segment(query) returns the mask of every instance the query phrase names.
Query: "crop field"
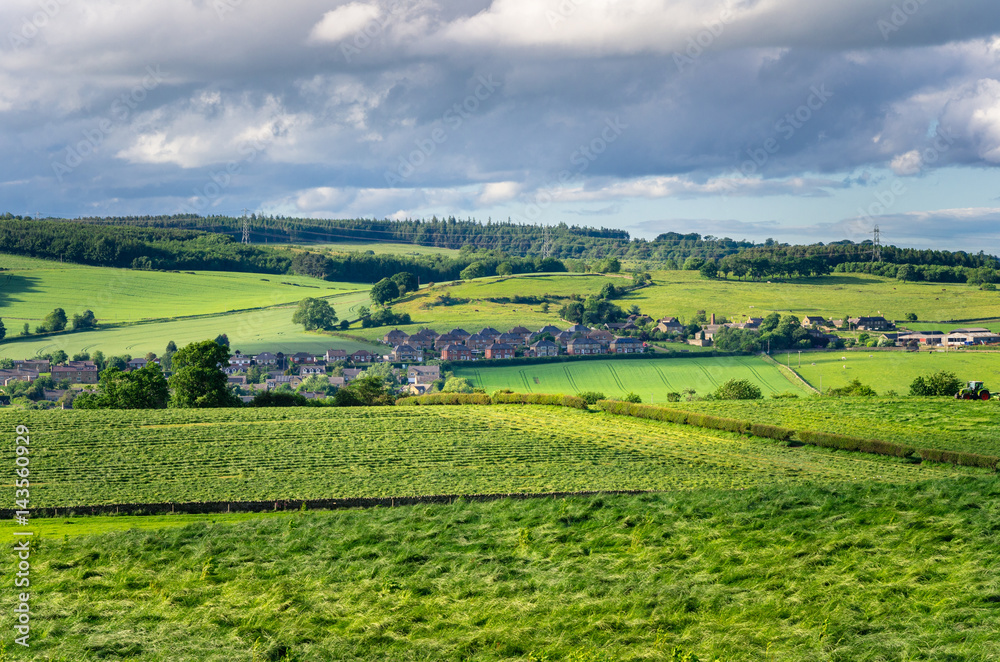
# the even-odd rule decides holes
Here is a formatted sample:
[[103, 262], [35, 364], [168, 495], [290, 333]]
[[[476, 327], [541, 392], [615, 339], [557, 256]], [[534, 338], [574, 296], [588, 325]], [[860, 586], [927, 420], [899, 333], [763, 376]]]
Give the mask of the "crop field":
[[5, 268], [0, 274], [0, 317], [5, 321], [9, 334], [18, 333], [23, 322], [29, 322], [32, 328], [57, 306], [63, 308], [69, 317], [90, 308], [100, 322], [115, 323], [209, 314], [296, 302], [307, 297], [319, 297], [368, 291], [369, 285], [329, 282], [302, 276], [223, 272], [164, 272], [94, 267], [0, 254], [0, 267]]
[[695, 411], [800, 429], [882, 439], [916, 447], [960, 451], [1000, 456], [1000, 402], [963, 401], [939, 397], [871, 398], [852, 398], [812, 397], [804, 400], [791, 400], [707, 402], [680, 402], [667, 405], [673, 408]]
[[[769, 282], [704, 279], [695, 271], [658, 271], [652, 273], [655, 286], [627, 294], [616, 302], [625, 306], [635, 303], [646, 313], [656, 317], [672, 315], [690, 318], [698, 310], [725, 316], [735, 321], [751, 316], [762, 316], [770, 311], [791, 312], [798, 316], [819, 315], [825, 318], [866, 315], [881, 315], [891, 320], [903, 320], [907, 313], [915, 313], [919, 319], [935, 321], [961, 319], [996, 318], [1000, 299], [1000, 293], [985, 291], [963, 284], [919, 283], [902, 283], [896, 280], [862, 274], [833, 274], [829, 276]], [[956, 324], [952, 326], [970, 326], [974, 324]]]
[[[179, 346], [192, 342], [213, 338], [222, 333], [228, 334], [232, 349], [248, 353], [264, 351], [292, 353], [300, 351], [324, 352], [330, 348], [340, 348], [352, 352], [362, 348], [382, 352], [385, 348], [335, 335], [304, 331], [302, 326], [290, 322], [295, 309], [294, 305], [273, 307], [259, 310], [162, 322], [148, 323], [90, 331], [21, 339], [9, 336], [0, 347], [0, 357], [25, 358], [62, 349], [71, 355], [78, 352], [100, 350], [108, 356], [126, 354], [141, 356], [148, 352], [162, 353], [167, 343], [172, 340]], [[340, 318], [370, 302], [366, 290], [328, 298]]]
[[668, 393], [692, 389], [701, 395], [712, 392], [729, 379], [747, 379], [757, 384], [765, 395], [786, 392], [807, 393], [802, 386], [789, 380], [775, 367], [756, 357], [708, 357], [704, 358], [601, 360], [517, 366], [476, 368], [472, 365], [455, 369], [455, 376], [469, 378], [473, 385], [489, 392], [505, 388], [518, 392], [576, 394], [583, 391], [600, 391], [611, 397], [619, 397], [631, 392], [638, 394], [647, 403], [666, 403]]
[[[0, 412], [1, 419], [28, 426], [32, 434], [32, 505], [39, 507], [109, 503], [243, 500], [598, 490], [667, 490], [715, 487], [735, 488], [797, 481], [906, 481], [976, 473], [943, 465], [914, 465], [886, 458], [786, 445], [663, 423], [560, 408], [510, 405], [492, 406], [314, 409], [310, 408], [205, 410]], [[12, 449], [1, 453], [13, 466]]]
[[832, 387], [839, 387], [856, 378], [875, 389], [880, 395], [893, 390], [900, 395], [906, 395], [913, 379], [941, 370], [951, 371], [962, 381], [974, 380], [985, 381], [988, 388], [1000, 393], [1000, 353], [982, 353], [971, 351], [928, 352], [880, 351], [875, 352], [858, 349], [827, 352], [803, 352], [800, 367], [798, 353], [773, 353], [774, 359], [784, 364], [789, 361], [792, 368], [812, 385], [824, 391]]
[[[37, 540], [32, 558], [32, 659], [235, 662], [274, 660], [414, 661], [418, 660], [624, 662], [706, 660], [787, 662], [880, 660], [988, 662], [999, 658], [996, 528], [1000, 510], [1000, 482], [995, 477], [890, 485], [875, 481], [852, 485], [764, 485], [741, 491], [704, 489], [664, 494], [532, 500], [285, 514], [233, 522], [226, 515], [186, 526]], [[0, 557], [0, 572], [12, 577], [16, 555]], [[0, 622], [11, 633], [10, 609]]]

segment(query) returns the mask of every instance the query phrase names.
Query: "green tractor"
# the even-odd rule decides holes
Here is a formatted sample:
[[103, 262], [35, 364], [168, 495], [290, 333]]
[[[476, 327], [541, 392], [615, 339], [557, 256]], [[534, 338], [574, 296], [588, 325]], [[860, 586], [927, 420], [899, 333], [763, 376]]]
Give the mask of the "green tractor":
[[991, 396], [989, 390], [984, 387], [984, 382], [978, 381], [971, 381], [955, 395], [956, 399], [973, 400], [971, 399], [985, 400], [989, 400]]

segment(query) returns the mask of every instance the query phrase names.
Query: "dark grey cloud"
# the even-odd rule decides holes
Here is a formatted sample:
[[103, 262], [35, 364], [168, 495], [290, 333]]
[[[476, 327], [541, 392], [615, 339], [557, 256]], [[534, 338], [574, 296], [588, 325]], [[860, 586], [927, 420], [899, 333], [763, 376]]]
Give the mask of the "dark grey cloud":
[[[442, 201], [468, 209], [509, 196], [525, 199], [569, 180], [581, 193], [562, 196], [588, 203], [571, 214], [619, 210], [622, 195], [695, 197], [727, 194], [708, 184], [721, 178], [764, 178], [734, 194], [819, 196], [864, 183], [849, 173], [890, 166], [900, 175], [957, 165], [994, 168], [1000, 155], [1000, 8], [986, 0], [946, 3], [930, 0], [846, 0], [836, 3], [665, 0], [659, 2], [543, 0], [352, 2], [224, 0], [54, 2], [57, 9], [41, 23], [35, 0], [10, 0], [0, 7], [0, 91], [1, 207], [46, 213], [228, 211], [247, 205], [284, 205], [303, 213], [349, 211], [377, 216]], [[948, 135], [947, 149], [935, 149], [938, 134]]]

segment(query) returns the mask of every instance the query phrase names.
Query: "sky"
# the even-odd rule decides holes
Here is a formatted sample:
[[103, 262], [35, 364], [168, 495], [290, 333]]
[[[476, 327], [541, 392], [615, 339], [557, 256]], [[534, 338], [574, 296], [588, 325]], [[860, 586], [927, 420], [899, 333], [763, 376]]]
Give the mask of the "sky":
[[236, 215], [251, 212], [315, 218], [427, 218], [440, 216], [619, 228], [646, 239], [668, 231], [800, 243], [869, 239], [878, 224], [883, 244], [1000, 253], [1000, 5], [994, 0], [395, 0], [375, 2], [239, 0], [3, 0], [0, 14], [0, 212], [62, 217], [187, 213]]

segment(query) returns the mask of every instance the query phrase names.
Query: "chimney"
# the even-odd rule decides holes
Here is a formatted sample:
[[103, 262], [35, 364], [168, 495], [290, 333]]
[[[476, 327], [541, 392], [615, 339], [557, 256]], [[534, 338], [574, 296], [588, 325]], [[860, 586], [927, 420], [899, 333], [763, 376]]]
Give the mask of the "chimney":
[[716, 324], [716, 317], [714, 313], [712, 313], [711, 316], [711, 324], [714, 325]]

